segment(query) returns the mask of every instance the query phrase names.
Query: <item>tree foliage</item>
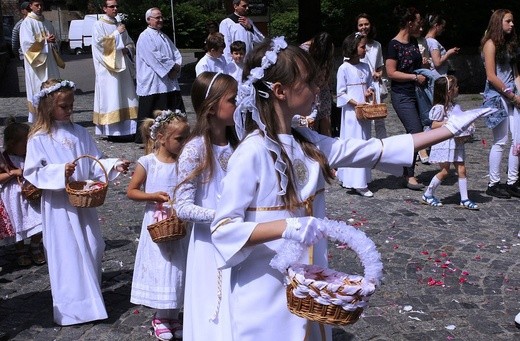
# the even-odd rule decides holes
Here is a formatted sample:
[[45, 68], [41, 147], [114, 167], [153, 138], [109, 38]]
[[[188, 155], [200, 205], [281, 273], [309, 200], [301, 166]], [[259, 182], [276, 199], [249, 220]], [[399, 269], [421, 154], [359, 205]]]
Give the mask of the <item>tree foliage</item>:
[[293, 43], [298, 43], [297, 39], [298, 37], [298, 9], [293, 10], [284, 12], [273, 13], [271, 17], [270, 26], [270, 36], [285, 36], [286, 40]]
[[[446, 31], [439, 39], [445, 47], [457, 46], [475, 50], [488, 22], [492, 9], [509, 8], [520, 17], [520, 1], [500, 0], [486, 1], [464, 0], [426, 0], [422, 1], [412, 0], [379, 0], [375, 1], [357, 0], [310, 0], [299, 2], [308, 5], [314, 1], [321, 1], [321, 16], [315, 16], [321, 20], [316, 26], [332, 34], [337, 45], [341, 43], [344, 37], [355, 30], [354, 18], [363, 11], [371, 15], [378, 32], [377, 39], [385, 46], [398, 30], [392, 9], [397, 5], [417, 7], [425, 17], [429, 12], [444, 15], [447, 21]], [[183, 0], [173, 1], [177, 43], [179, 47], [191, 47], [200, 48], [206, 36], [205, 23], [210, 20], [221, 21], [227, 14], [224, 6], [225, 0]], [[132, 37], [136, 38], [145, 27], [144, 14], [149, 7], [160, 7], [166, 20], [163, 32], [172, 36], [171, 0], [119, 0], [120, 11], [128, 15], [127, 27]], [[269, 0], [270, 17], [269, 28], [269, 35], [284, 35], [291, 41], [296, 42], [298, 29], [298, 0]], [[104, 0], [88, 0], [83, 2], [75, 0], [45, 0], [46, 6], [59, 6], [63, 9], [79, 10], [85, 13], [100, 13], [100, 6]], [[309, 21], [307, 25], [315, 25], [315, 22]]]

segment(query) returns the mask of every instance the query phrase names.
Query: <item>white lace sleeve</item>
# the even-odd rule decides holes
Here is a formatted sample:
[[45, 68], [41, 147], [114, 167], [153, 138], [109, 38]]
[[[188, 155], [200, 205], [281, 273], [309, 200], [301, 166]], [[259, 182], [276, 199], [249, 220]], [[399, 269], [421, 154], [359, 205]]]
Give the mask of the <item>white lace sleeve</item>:
[[[199, 176], [186, 182], [177, 188], [175, 195], [176, 199], [175, 209], [180, 219], [187, 221], [208, 223], [212, 221], [215, 214], [215, 210], [199, 206], [194, 203], [195, 200]], [[183, 182], [203, 161], [204, 153], [203, 151], [204, 147], [202, 139], [194, 139], [185, 146], [178, 160], [178, 179], [179, 183]]]

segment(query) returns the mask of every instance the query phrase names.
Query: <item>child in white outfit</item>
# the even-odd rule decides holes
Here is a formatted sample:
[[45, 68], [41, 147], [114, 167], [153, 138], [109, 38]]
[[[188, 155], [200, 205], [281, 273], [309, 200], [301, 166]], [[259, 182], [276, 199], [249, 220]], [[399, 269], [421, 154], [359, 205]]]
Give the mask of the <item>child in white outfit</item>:
[[232, 76], [236, 80], [238, 84], [241, 84], [244, 64], [244, 59], [246, 51], [246, 44], [242, 41], [235, 41], [231, 44], [230, 49], [231, 53], [232, 61], [228, 63], [228, 74]]
[[154, 144], [153, 152], [140, 158], [128, 187], [127, 194], [129, 198], [138, 201], [147, 201], [135, 262], [130, 301], [135, 304], [140, 304], [157, 309], [153, 317], [152, 322], [155, 337], [161, 340], [167, 340], [182, 337], [182, 324], [178, 319], [179, 312], [183, 304], [186, 256], [188, 238], [157, 243], [153, 242], [147, 227], [164, 217], [156, 217], [162, 210], [166, 210], [165, 215], [173, 200], [173, 189], [177, 184], [177, 159], [184, 142], [188, 136], [189, 130], [186, 115], [178, 111], [174, 112], [168, 111], [155, 111], [156, 119], [146, 119], [141, 126], [141, 131], [150, 130], [150, 134], [142, 134], [145, 145]]
[[179, 158], [179, 185], [175, 192], [177, 216], [187, 222], [194, 222], [190, 238], [187, 263], [184, 318], [184, 339], [189, 340], [201, 340], [224, 341], [233, 340], [229, 314], [229, 283], [230, 269], [218, 270], [215, 259], [216, 251], [211, 242], [210, 223], [215, 215], [215, 209], [221, 196], [221, 182], [227, 172], [227, 163], [238, 142], [233, 125], [233, 117], [237, 87], [237, 83], [231, 76], [212, 72], [204, 72], [195, 79], [192, 87], [191, 98], [197, 117], [197, 121], [190, 139], [186, 144]]
[[[9, 168], [9, 172], [0, 170], [0, 197], [4, 204], [9, 217], [14, 228], [15, 236], [5, 239], [2, 244], [15, 242], [15, 246], [18, 266], [28, 266], [33, 262], [38, 265], [45, 264], [45, 259], [41, 245], [42, 237], [42, 228], [40, 210], [40, 198], [31, 202], [22, 195], [21, 186], [24, 181], [22, 176], [26, 154], [28, 133], [30, 128], [27, 124], [16, 122], [13, 117], [8, 122], [4, 131], [4, 149], [3, 156]], [[25, 246], [23, 241], [30, 237], [30, 253]]]
[[[227, 173], [221, 183], [220, 197], [211, 226], [211, 240], [217, 250], [214, 254], [218, 267], [232, 272], [224, 286], [232, 289], [229, 300], [232, 339], [243, 341], [270, 340], [313, 340], [332, 339], [331, 328], [293, 315], [288, 309], [284, 275], [271, 267], [270, 262], [282, 246], [282, 239], [293, 240], [306, 245], [314, 244], [312, 258], [315, 264], [327, 267], [327, 244], [321, 218], [325, 216], [325, 183], [333, 177], [330, 166], [376, 168], [399, 173], [402, 165], [410, 165], [417, 150], [451, 137], [459, 132], [485, 111], [463, 115], [448, 123], [445, 127], [412, 135], [399, 135], [382, 140], [336, 139], [321, 135], [304, 127], [292, 129], [291, 122], [294, 114], [309, 115], [319, 89], [316, 83], [317, 74], [314, 64], [306, 52], [296, 46], [288, 46], [282, 36], [262, 42], [246, 60], [247, 79], [239, 88], [235, 113], [235, 128], [242, 141], [227, 163]], [[310, 261], [306, 255], [299, 260], [303, 263]]]
[[[367, 97], [374, 95], [372, 83], [372, 75], [369, 65], [360, 61], [360, 59], [365, 57], [367, 38], [360, 33], [353, 33], [345, 38], [343, 45], [343, 55], [345, 59], [344, 63], [339, 67], [337, 74], [337, 106], [342, 109], [342, 115], [340, 133], [340, 139], [356, 138], [366, 140], [370, 139], [371, 135], [371, 120], [358, 120], [356, 116], [355, 109], [356, 105], [366, 103]], [[342, 186], [346, 188], [353, 188], [355, 192], [364, 197], [373, 197], [373, 193], [368, 188], [368, 184], [371, 180], [371, 168], [345, 168], [343, 167], [338, 169], [336, 175]]]
[[[71, 81], [50, 79], [42, 84], [42, 90], [35, 95], [34, 103], [38, 110], [37, 119], [30, 131], [23, 175], [30, 183], [43, 190], [41, 207], [43, 234], [43, 242], [48, 265], [54, 311], [54, 321], [60, 325], [72, 325], [108, 318], [101, 290], [101, 266], [105, 243], [102, 236], [96, 207], [76, 207], [71, 204], [65, 189], [67, 181], [81, 181], [97, 179], [105, 181], [113, 180], [119, 173], [127, 171], [130, 162], [113, 158], [104, 160], [95, 142], [86, 129], [72, 122], [75, 84]], [[108, 173], [108, 178], [99, 165], [88, 158], [78, 158], [85, 155], [90, 155], [99, 160]]]
[[[464, 160], [465, 156], [464, 143], [471, 137], [473, 126], [469, 126], [471, 128], [460, 136], [446, 140], [431, 147], [430, 158], [430, 163], [438, 163], [441, 169], [433, 178], [422, 197], [422, 203], [428, 205], [436, 207], [442, 206], [442, 202], [435, 197], [435, 191], [441, 183], [449, 174], [450, 165], [452, 162], [457, 169], [460, 197], [460, 207], [472, 210], [478, 210], [478, 205], [468, 198], [466, 171]], [[432, 121], [432, 128], [435, 129], [443, 126], [450, 116], [460, 114], [460, 108], [453, 103], [458, 94], [458, 86], [456, 78], [450, 75], [438, 78], [435, 82], [434, 87], [434, 93], [433, 106], [429, 113], [429, 117]]]
[[208, 35], [208, 37], [206, 40], [206, 53], [197, 63], [195, 67], [196, 76], [200, 75], [201, 73], [206, 71], [215, 72], [219, 72], [227, 74], [229, 73], [228, 64], [223, 54], [225, 46], [224, 37], [220, 32], [216, 32]]

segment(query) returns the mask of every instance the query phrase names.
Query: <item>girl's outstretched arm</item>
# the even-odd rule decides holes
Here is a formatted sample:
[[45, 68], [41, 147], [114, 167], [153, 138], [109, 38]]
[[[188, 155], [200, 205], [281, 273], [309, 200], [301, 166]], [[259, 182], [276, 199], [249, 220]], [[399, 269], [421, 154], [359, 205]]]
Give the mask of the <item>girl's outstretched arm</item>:
[[412, 134], [414, 145], [414, 149], [416, 152], [420, 150], [438, 143], [453, 137], [454, 136], [449, 129], [444, 126], [438, 128], [429, 130], [429, 131]]
[[142, 165], [138, 163], [136, 167], [127, 189], [127, 198], [138, 201], [145, 201], [166, 202], [170, 199], [167, 193], [162, 191], [151, 193], [147, 193], [141, 190], [141, 188], [144, 184], [146, 180], [146, 171]]
[[468, 110], [456, 115], [451, 115], [446, 122], [444, 126], [424, 132], [417, 133], [412, 135], [414, 146], [414, 150], [417, 151], [432, 145], [461, 134], [464, 131], [479, 117], [487, 115], [496, 110], [497, 109], [483, 108], [478, 109]]

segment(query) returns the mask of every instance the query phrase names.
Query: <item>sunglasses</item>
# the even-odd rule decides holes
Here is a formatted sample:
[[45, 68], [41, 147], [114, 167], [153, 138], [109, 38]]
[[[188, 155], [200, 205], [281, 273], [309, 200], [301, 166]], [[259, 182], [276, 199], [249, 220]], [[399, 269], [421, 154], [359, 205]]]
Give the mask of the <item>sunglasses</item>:
[[108, 8], [118, 8], [118, 5], [108, 5], [110, 6], [105, 6]]

